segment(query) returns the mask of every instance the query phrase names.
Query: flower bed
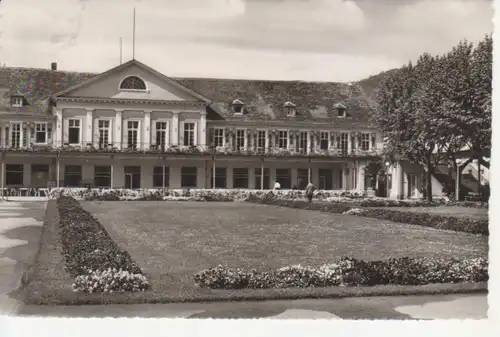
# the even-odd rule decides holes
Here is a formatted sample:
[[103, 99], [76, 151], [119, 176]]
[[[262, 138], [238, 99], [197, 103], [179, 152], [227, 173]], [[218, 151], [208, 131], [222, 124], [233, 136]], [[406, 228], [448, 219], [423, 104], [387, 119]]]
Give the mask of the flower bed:
[[[82, 200], [96, 200], [107, 201], [130, 200], [160, 200], [183, 201], [226, 201], [245, 200], [251, 195], [261, 196], [272, 195], [280, 199], [289, 200], [300, 199], [305, 197], [305, 192], [298, 190], [278, 190], [280, 191], [266, 190], [234, 189], [166, 189], [164, 195], [162, 189], [141, 189], [137, 190], [125, 189], [99, 189], [77, 188], [53, 188], [49, 194], [49, 199], [56, 199], [62, 195]], [[329, 198], [363, 198], [361, 194], [355, 191], [350, 192], [342, 191], [316, 191], [315, 198], [323, 200]]]
[[281, 268], [270, 272], [258, 272], [254, 270], [231, 269], [220, 265], [218, 267], [200, 271], [194, 275], [194, 280], [197, 286], [214, 289], [269, 288], [345, 286], [367, 286], [392, 284], [399, 285], [422, 285], [434, 283], [457, 283], [486, 282], [488, 278], [488, 261], [482, 258], [468, 259], [454, 259], [448, 260], [428, 258], [401, 258], [382, 261], [364, 261], [346, 257], [335, 263], [322, 265], [318, 268], [304, 267], [299, 265]]
[[78, 201], [69, 197], [60, 197], [57, 202], [61, 232], [61, 242], [66, 271], [75, 279], [73, 286], [74, 290], [87, 292], [112, 291], [137, 291], [147, 289], [148, 283], [137, 264], [132, 259], [128, 253], [116, 245], [97, 219], [82, 208]]
[[464, 218], [423, 213], [399, 211], [388, 209], [379, 209], [371, 207], [359, 208], [356, 203], [318, 201], [310, 203], [304, 200], [286, 200], [278, 198], [270, 194], [263, 196], [251, 195], [247, 200], [248, 202], [294, 208], [322, 211], [331, 213], [344, 214], [368, 217], [422, 226], [470, 233], [475, 234], [489, 235], [488, 225], [489, 221]]
[[[256, 197], [277, 200], [302, 200], [306, 198], [304, 190], [262, 190], [240, 189], [166, 189], [164, 193], [162, 189], [141, 189], [137, 190], [123, 189], [53, 188], [48, 194], [48, 199], [56, 199], [62, 195], [81, 200], [116, 201], [162, 201], [231, 201], [251, 199]], [[410, 207], [455, 206], [481, 208], [488, 208], [488, 204], [480, 202], [450, 202], [443, 199], [437, 199], [432, 202], [424, 200], [396, 200], [375, 197], [369, 198], [363, 193], [357, 191], [317, 190], [314, 194], [314, 199], [332, 203], [337, 203], [355, 205], [359, 207]]]

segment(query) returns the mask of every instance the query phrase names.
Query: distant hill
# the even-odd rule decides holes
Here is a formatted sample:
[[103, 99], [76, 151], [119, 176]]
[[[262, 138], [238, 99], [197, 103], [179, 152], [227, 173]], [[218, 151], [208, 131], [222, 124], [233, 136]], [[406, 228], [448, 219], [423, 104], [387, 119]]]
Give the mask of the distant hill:
[[385, 71], [375, 75], [373, 75], [367, 78], [357, 82], [357, 83], [362, 89], [363, 90], [366, 97], [371, 100], [373, 99], [372, 94], [373, 96], [374, 91], [380, 82], [386, 78], [391, 74], [397, 70], [398, 69], [392, 69]]

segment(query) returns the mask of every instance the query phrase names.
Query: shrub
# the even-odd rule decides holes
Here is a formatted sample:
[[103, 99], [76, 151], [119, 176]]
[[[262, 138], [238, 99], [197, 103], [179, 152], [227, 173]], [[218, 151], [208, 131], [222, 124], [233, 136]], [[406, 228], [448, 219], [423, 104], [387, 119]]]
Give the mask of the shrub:
[[451, 216], [447, 216], [425, 213], [398, 211], [399, 210], [382, 209], [366, 208], [361, 213], [356, 215], [392, 221], [411, 224], [439, 229], [450, 230], [475, 234], [489, 235], [488, 225], [489, 221], [487, 220], [480, 220]]
[[246, 271], [242, 269], [231, 269], [221, 265], [198, 272], [193, 277], [196, 284], [201, 287], [217, 289], [266, 288], [313, 287], [340, 286], [367, 286], [393, 284], [402, 285], [421, 285], [433, 283], [447, 283], [488, 282], [488, 265], [487, 260], [482, 258], [468, 259], [454, 259], [448, 260], [428, 258], [410, 258], [406, 257], [379, 261], [364, 261], [346, 257], [335, 263], [322, 265], [318, 268], [305, 267], [298, 265], [281, 268], [275, 271], [269, 272]]
[[353, 203], [337, 203], [318, 201], [311, 203], [301, 200], [282, 200], [270, 195], [266, 195], [262, 197], [252, 195], [246, 200], [249, 202], [295, 208], [322, 211], [332, 213], [354, 215], [374, 218], [409, 224], [468, 233], [475, 234], [489, 235], [488, 224], [489, 220], [480, 220], [450, 216], [446, 216], [397, 210], [368, 207], [361, 209], [352, 207]]
[[74, 278], [77, 289], [81, 289], [89, 280], [83, 276], [88, 275], [89, 270], [94, 271], [99, 275], [109, 275], [104, 273], [105, 270], [119, 270], [133, 274], [142, 274], [140, 269], [127, 252], [117, 246], [96, 218], [82, 208], [80, 204], [75, 199], [68, 197], [60, 197], [57, 201], [60, 221], [61, 233], [62, 252], [64, 257], [66, 271]]

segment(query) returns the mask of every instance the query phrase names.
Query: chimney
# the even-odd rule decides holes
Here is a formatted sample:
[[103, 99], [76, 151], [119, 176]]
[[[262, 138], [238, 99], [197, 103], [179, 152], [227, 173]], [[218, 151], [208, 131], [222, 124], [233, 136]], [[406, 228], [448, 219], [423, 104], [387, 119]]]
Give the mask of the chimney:
[[56, 71], [57, 69], [57, 62], [52, 62], [51, 65], [51, 70]]

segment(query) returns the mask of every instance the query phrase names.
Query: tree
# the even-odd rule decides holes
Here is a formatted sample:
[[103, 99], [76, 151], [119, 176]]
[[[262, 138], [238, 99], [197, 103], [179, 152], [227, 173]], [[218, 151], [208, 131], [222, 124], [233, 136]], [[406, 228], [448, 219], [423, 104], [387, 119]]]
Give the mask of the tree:
[[[447, 154], [448, 159], [454, 164], [456, 175], [456, 196], [459, 197], [460, 176], [463, 170], [472, 160], [477, 159], [478, 163], [478, 190], [481, 191], [480, 178], [480, 165], [490, 167], [483, 157], [489, 157], [491, 152], [491, 99], [492, 67], [492, 36], [486, 36], [475, 48], [471, 42], [462, 41], [444, 56], [445, 77], [441, 79], [439, 90], [442, 96], [441, 119], [445, 122], [442, 127], [442, 131], [446, 133], [442, 146]], [[456, 153], [466, 146], [470, 149], [472, 156], [462, 164], [458, 166]]]
[[411, 63], [403, 67], [383, 81], [376, 91], [376, 102], [377, 108], [373, 117], [375, 123], [381, 130], [385, 137], [385, 144], [383, 156], [385, 160], [394, 163], [401, 159], [405, 159], [424, 168], [426, 175], [426, 196], [428, 200], [432, 200], [432, 178], [437, 162], [435, 154], [439, 144], [436, 138], [440, 136], [439, 126], [442, 122], [439, 117], [440, 97], [435, 88], [438, 77], [434, 76], [439, 69], [438, 59], [424, 53], [418, 60], [414, 67]]

